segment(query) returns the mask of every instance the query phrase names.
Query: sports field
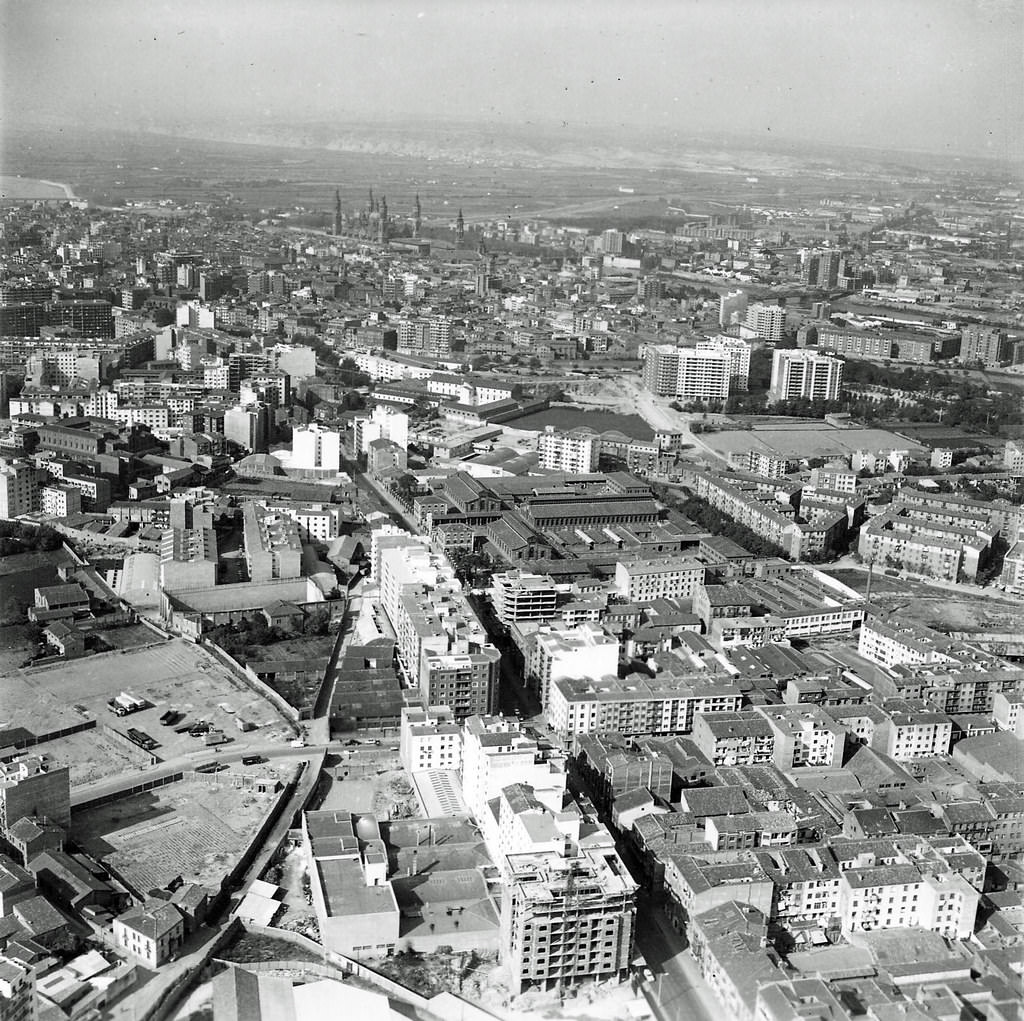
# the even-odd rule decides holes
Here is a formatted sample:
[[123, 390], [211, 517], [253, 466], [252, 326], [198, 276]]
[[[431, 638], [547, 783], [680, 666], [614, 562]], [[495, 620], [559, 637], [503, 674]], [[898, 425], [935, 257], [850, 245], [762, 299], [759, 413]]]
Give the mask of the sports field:
[[750, 451], [788, 456], [792, 458], [831, 457], [848, 457], [857, 450], [873, 451], [899, 449], [921, 454], [925, 449], [922, 445], [883, 429], [838, 429], [818, 421], [810, 420], [805, 423], [780, 426], [776, 428], [757, 428], [750, 430], [732, 430], [706, 434], [701, 437], [704, 444], [721, 456], [726, 457], [731, 453], [738, 454]]

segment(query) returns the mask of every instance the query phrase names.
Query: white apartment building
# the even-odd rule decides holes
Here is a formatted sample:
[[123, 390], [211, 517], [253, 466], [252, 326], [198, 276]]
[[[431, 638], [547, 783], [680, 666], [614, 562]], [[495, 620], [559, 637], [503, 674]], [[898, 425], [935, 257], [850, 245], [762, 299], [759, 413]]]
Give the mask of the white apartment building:
[[40, 487], [36, 468], [27, 461], [0, 459], [0, 518], [10, 518], [40, 510]]
[[581, 818], [579, 811], [554, 812], [537, 798], [528, 784], [516, 783], [503, 789], [498, 798], [498, 816], [497, 839], [494, 856], [495, 863], [508, 876], [508, 855], [521, 854], [550, 854], [564, 849], [567, 839], [575, 845], [579, 842]]
[[656, 395], [667, 396], [686, 403], [701, 401], [724, 401], [729, 397], [733, 360], [732, 354], [724, 350], [699, 351], [695, 348], [682, 348], [669, 345], [652, 345], [647, 348], [644, 372], [644, 386]]
[[229, 386], [229, 369], [227, 364], [219, 364], [215, 365], [203, 365], [203, 383], [205, 387], [212, 389], [228, 390]]
[[152, 405], [127, 405], [114, 408], [108, 417], [127, 426], [138, 424], [144, 425], [153, 431], [166, 430], [170, 424], [170, 408], [165, 404], [156, 404]]
[[910, 450], [899, 449], [876, 451], [860, 450], [854, 451], [851, 457], [851, 470], [855, 472], [866, 470], [876, 473], [889, 471], [904, 472], [911, 462]]
[[980, 895], [963, 876], [951, 872], [935, 874], [923, 872], [914, 864], [893, 864], [847, 869], [841, 872], [839, 890], [839, 916], [844, 937], [854, 932], [894, 928], [914, 928], [934, 931], [949, 939], [969, 939], [973, 933]]
[[949, 753], [952, 741], [952, 722], [947, 714], [920, 710], [887, 710], [888, 719], [877, 726], [875, 730], [877, 748], [896, 761], [905, 762], [927, 757], [943, 756]]
[[462, 791], [467, 806], [480, 825], [486, 839], [490, 831], [492, 840], [496, 837], [497, 821], [490, 807], [491, 800], [499, 796], [504, 788], [517, 783], [525, 784], [531, 787], [536, 798], [553, 811], [561, 811], [565, 796], [566, 778], [564, 759], [558, 756], [542, 754], [536, 742], [524, 734], [516, 721], [497, 716], [473, 716], [466, 721], [462, 731]]
[[749, 306], [746, 311], [745, 324], [747, 328], [755, 332], [758, 337], [769, 343], [777, 344], [781, 341], [785, 322], [785, 309], [777, 305], [762, 303], [756, 303]]
[[808, 485], [804, 491], [824, 490], [852, 495], [856, 492], [857, 484], [857, 475], [855, 471], [837, 467], [826, 467], [812, 469]]
[[648, 601], [660, 598], [690, 598], [696, 593], [698, 586], [703, 583], [705, 575], [704, 565], [688, 557], [680, 556], [666, 556], [660, 558], [627, 560], [619, 561], [616, 566], [615, 586], [619, 594], [631, 601]]
[[719, 325], [723, 327], [729, 326], [745, 320], [748, 302], [747, 294], [741, 290], [735, 290], [721, 296], [719, 314]]
[[304, 427], [294, 428], [292, 435], [292, 448], [290, 464], [292, 468], [308, 470], [322, 470], [339, 472], [341, 463], [341, 436], [338, 432], [324, 428], [314, 423]]
[[593, 473], [597, 470], [601, 446], [601, 441], [595, 433], [587, 429], [580, 428], [563, 431], [549, 425], [538, 437], [538, 449], [540, 456], [539, 467], [551, 470], [579, 474]]
[[292, 519], [298, 527], [301, 539], [306, 542], [328, 542], [338, 537], [343, 516], [341, 505], [323, 504], [312, 504], [307, 506], [279, 505], [274, 504], [273, 510]]
[[838, 401], [841, 391], [844, 361], [840, 358], [805, 349], [776, 349], [773, 354], [771, 380], [768, 398], [769, 403], [801, 399], [816, 401]]
[[773, 762], [784, 771], [803, 766], [838, 767], [842, 762], [847, 731], [815, 704], [757, 706], [754, 710], [767, 721], [774, 738]]
[[497, 705], [497, 684], [500, 653], [492, 644], [463, 593], [449, 561], [420, 540], [405, 536], [382, 537], [379, 547], [379, 572], [380, 602], [395, 633], [398, 665], [409, 686], [417, 689], [422, 706], [449, 705], [459, 722], [475, 714], [493, 712]]
[[91, 394], [85, 408], [85, 414], [101, 418], [112, 419], [118, 405], [119, 397], [117, 392], [106, 387], [102, 387]]
[[1024, 474], [1024, 441], [1010, 439], [1006, 443], [1003, 453], [1003, 469], [1011, 474], [1016, 475]]
[[548, 707], [553, 682], [567, 678], [591, 678], [615, 675], [618, 669], [619, 641], [595, 623], [583, 623], [571, 628], [545, 629], [533, 636], [526, 665], [527, 680], [536, 690], [543, 709]]
[[82, 508], [82, 492], [76, 487], [64, 484], [44, 486], [40, 491], [41, 504], [40, 508], [43, 514], [65, 518], [72, 514], [80, 513]]
[[663, 675], [653, 678], [631, 678], [623, 681], [613, 672], [605, 675], [587, 675], [557, 679], [551, 682], [549, 700], [545, 710], [550, 727], [564, 740], [579, 734], [616, 732], [629, 736], [654, 734], [670, 735], [691, 733], [696, 715], [737, 711], [742, 704], [743, 694], [732, 681], [712, 682], [700, 678]]
[[358, 369], [378, 381], [391, 381], [409, 378], [424, 379], [432, 375], [435, 370], [424, 366], [411, 365], [404, 362], [363, 351], [351, 351], [351, 356], [355, 359]]
[[695, 350], [698, 354], [726, 353], [730, 360], [730, 368], [729, 389], [730, 393], [748, 392], [749, 384], [749, 375], [751, 352], [751, 345], [739, 338], [721, 335], [702, 340], [697, 343]]
[[413, 538], [408, 532], [391, 522], [387, 522], [376, 527], [371, 531], [370, 544], [370, 580], [375, 581], [379, 584], [381, 575], [381, 559], [385, 550], [390, 548], [404, 546]]
[[378, 403], [368, 415], [359, 415], [354, 419], [355, 437], [355, 447], [361, 453], [368, 453], [370, 444], [376, 440], [383, 439], [391, 441], [403, 449], [407, 449], [408, 443], [409, 418], [407, 414], [396, 411], [385, 405]]
[[999, 729], [1016, 733], [1021, 737], [1021, 725], [1024, 721], [1024, 691], [1018, 690], [1014, 692], [996, 692], [993, 697], [993, 718]]
[[456, 723], [451, 709], [446, 706], [431, 706], [426, 709], [406, 706], [401, 712], [399, 753], [402, 764], [410, 772], [439, 769], [460, 769], [462, 764], [462, 730]]

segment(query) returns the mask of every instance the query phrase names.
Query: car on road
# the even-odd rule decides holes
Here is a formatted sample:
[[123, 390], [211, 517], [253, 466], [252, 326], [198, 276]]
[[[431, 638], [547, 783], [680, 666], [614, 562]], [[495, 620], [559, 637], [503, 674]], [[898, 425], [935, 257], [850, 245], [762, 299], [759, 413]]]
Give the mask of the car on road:
[[305, 747], [305, 740], [301, 738], [297, 738], [289, 742], [290, 747], [297, 748], [301, 748]]
[[344, 742], [345, 746], [354, 746], [362, 744], [359, 740], [351, 739]]
[[264, 756], [256, 754], [252, 755], [244, 756], [241, 761], [243, 765], [248, 765], [259, 764], [265, 761]]

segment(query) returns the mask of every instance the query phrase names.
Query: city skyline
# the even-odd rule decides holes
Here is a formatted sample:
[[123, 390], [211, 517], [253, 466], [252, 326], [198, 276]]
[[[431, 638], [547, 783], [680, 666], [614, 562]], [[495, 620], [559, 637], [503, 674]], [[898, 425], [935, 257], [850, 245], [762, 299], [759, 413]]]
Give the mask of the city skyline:
[[[870, 0], [853, 11], [790, 0], [763, 8], [747, 3], [652, 3], [635, 12], [607, 2], [577, 5], [360, 2], [339, 6], [313, 0], [286, 8], [271, 2], [143, 6], [112, 0], [87, 5], [6, 3], [2, 9], [4, 122], [11, 129], [37, 122], [158, 128], [231, 120], [242, 127], [330, 120], [428, 123], [463, 122], [600, 132], [740, 133], [754, 143], [802, 140], [1020, 160], [1024, 151], [1024, 119], [1019, 115], [1024, 73], [1019, 57], [1024, 9], [1002, 0], [968, 3]], [[107, 47], [117, 60], [96, 60]]]

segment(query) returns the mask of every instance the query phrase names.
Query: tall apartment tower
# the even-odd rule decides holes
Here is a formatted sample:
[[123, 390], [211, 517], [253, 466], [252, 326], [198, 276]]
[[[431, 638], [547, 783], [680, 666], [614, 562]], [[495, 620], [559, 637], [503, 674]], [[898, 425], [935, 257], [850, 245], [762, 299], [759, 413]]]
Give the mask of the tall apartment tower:
[[995, 328], [972, 324], [961, 329], [961, 343], [959, 357], [962, 362], [972, 362], [979, 361], [987, 368], [997, 368], [1004, 359], [1004, 353], [1006, 334]]
[[591, 473], [597, 470], [601, 444], [599, 437], [589, 430], [576, 429], [564, 431], [558, 430], [553, 426], [546, 426], [544, 432], [538, 438], [538, 449], [540, 456], [540, 467], [552, 470], [581, 474]]
[[417, 192], [415, 198], [413, 232], [413, 236], [417, 238], [420, 236], [422, 223], [420, 198]]
[[749, 376], [751, 353], [751, 345], [739, 338], [721, 335], [699, 341], [694, 349], [698, 353], [726, 353], [729, 357], [729, 393], [747, 392], [749, 388]]
[[313, 422], [310, 426], [294, 428], [292, 436], [292, 454], [291, 467], [299, 469], [318, 469], [336, 472], [340, 469], [341, 459], [341, 437], [338, 432], [324, 428]]
[[336, 188], [334, 203], [333, 232], [335, 236], [340, 236], [342, 232], [342, 217], [341, 208], [340, 191]]
[[682, 348], [669, 345], [653, 345], [647, 348], [643, 378], [645, 388], [659, 396], [666, 396], [685, 401], [724, 400], [728, 399], [733, 360], [727, 350], [699, 350], [695, 348]]
[[465, 237], [465, 223], [462, 209], [460, 208], [458, 212], [456, 223], [456, 240], [461, 243]]
[[385, 196], [381, 196], [379, 208], [378, 231], [378, 242], [383, 244], [388, 238], [388, 208]]
[[782, 338], [783, 329], [785, 322], [785, 311], [781, 306], [762, 303], [756, 303], [749, 306], [746, 313], [746, 326], [757, 333], [758, 337], [769, 343], [779, 343]]
[[828, 289], [835, 288], [838, 282], [840, 266], [842, 259], [842, 253], [835, 249], [830, 249], [819, 252], [816, 280], [817, 287]]
[[814, 401], [838, 401], [841, 390], [844, 363], [842, 359], [807, 349], [776, 350], [773, 355], [771, 382], [768, 397], [768, 404], [803, 398]]
[[636, 886], [613, 848], [587, 849], [567, 838], [563, 852], [510, 854], [506, 857], [508, 876], [503, 887], [501, 914], [502, 957], [510, 972], [511, 991], [518, 993], [529, 987], [547, 988], [589, 980], [619, 977], [627, 974], [634, 946]]
[[747, 294], [743, 290], [729, 291], [721, 297], [719, 313], [719, 324], [723, 328], [744, 320], [746, 313], [748, 301]]
[[604, 230], [601, 236], [601, 248], [604, 253], [614, 255], [621, 255], [623, 251], [625, 242], [625, 236], [623, 232], [614, 229]]
[[266, 404], [252, 404], [248, 406], [240, 405], [227, 410], [224, 415], [224, 435], [226, 439], [253, 453], [261, 453], [267, 450], [270, 433], [270, 410]]
[[37, 469], [27, 461], [0, 459], [0, 518], [10, 518], [40, 510], [40, 490]]

